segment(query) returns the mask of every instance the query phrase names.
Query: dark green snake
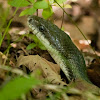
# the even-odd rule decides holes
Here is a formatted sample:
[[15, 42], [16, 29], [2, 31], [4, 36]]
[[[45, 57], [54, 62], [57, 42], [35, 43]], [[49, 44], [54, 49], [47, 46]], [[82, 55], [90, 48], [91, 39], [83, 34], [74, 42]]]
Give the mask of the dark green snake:
[[86, 73], [86, 67], [84, 59], [81, 53], [78, 49], [74, 44], [71, 39], [65, 32], [60, 29], [55, 25], [49, 21], [48, 21], [36, 16], [29, 16], [28, 19], [28, 24], [30, 28], [31, 28], [33, 32], [43, 44], [46, 48], [50, 54], [56, 62], [61, 68], [64, 73], [68, 79], [70, 81], [76, 78], [80, 78], [86, 80], [88, 83], [89, 81], [89, 80]]

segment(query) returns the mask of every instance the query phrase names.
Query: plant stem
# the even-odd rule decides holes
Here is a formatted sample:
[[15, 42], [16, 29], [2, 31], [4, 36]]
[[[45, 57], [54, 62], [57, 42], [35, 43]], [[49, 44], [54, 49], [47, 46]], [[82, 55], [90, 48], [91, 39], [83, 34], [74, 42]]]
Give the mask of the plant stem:
[[0, 47], [1, 47], [3, 40], [8, 31], [11, 24], [12, 20], [18, 9], [17, 7], [16, 9], [13, 14], [13, 15], [8, 24], [6, 28], [4, 33], [0, 42]]
[[74, 22], [70, 16], [59, 3], [55, 0], [54, 1], [59, 5], [57, 6], [61, 7], [64, 12], [69, 18], [79, 31], [82, 35], [87, 41], [89, 45], [93, 51], [96, 56], [96, 53], [92, 46], [90, 44], [88, 40], [84, 34], [81, 30], [76, 23], [77, 22]]

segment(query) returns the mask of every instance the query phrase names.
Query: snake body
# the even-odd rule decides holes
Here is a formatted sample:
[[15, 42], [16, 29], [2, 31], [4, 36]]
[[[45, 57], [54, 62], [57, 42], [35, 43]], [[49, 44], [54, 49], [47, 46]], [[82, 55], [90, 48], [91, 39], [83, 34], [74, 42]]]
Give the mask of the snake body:
[[43, 44], [46, 48], [55, 61], [60, 67], [66, 76], [69, 81], [70, 81], [76, 78], [81, 78], [89, 82], [89, 80], [86, 73], [86, 67], [84, 59], [81, 53], [78, 49], [74, 44], [71, 39], [65, 32], [60, 29], [55, 25], [49, 21], [46, 20], [42, 18], [35, 16], [29, 16], [28, 19], [28, 24], [30, 28], [31, 28], [33, 32]]

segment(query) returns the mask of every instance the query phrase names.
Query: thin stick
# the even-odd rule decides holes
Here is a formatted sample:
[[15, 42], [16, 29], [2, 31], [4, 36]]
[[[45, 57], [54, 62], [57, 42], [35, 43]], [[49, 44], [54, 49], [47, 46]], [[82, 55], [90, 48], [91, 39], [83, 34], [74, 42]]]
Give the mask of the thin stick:
[[[96, 53], [92, 46], [90, 45], [88, 40], [84, 34], [78, 26], [72, 19], [70, 16], [63, 8], [56, 0], [54, 0], [59, 6], [60, 7], [61, 7], [64, 12], [65, 14], [66, 12], [66, 14], [72, 22], [80, 32], [87, 41], [89, 45], [93, 51], [96, 56], [97, 56]], [[97, 58], [98, 58], [99, 57], [97, 57]]]
[[[63, 12], [62, 19], [61, 27], [62, 29], [64, 18], [64, 10]], [[64, 4], [63, 2], [63, 6], [64, 8]]]

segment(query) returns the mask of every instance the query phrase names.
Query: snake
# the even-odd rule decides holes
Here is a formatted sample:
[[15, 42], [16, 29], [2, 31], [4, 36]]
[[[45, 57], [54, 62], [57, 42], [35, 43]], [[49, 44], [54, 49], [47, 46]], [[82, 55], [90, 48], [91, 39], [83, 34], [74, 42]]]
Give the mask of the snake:
[[72, 41], [69, 35], [68, 35], [54, 24], [53, 23], [49, 21], [34, 15], [32, 15], [28, 17], [28, 25], [32, 31], [35, 36], [36, 34], [36, 36], [41, 42], [45, 47], [50, 54], [51, 56], [60, 67], [63, 72], [68, 80], [69, 82], [77, 78], [83, 79], [84, 80], [90, 83], [90, 82], [87, 75], [86, 66], [84, 58], [81, 52], [80, 51], [75, 45]]

